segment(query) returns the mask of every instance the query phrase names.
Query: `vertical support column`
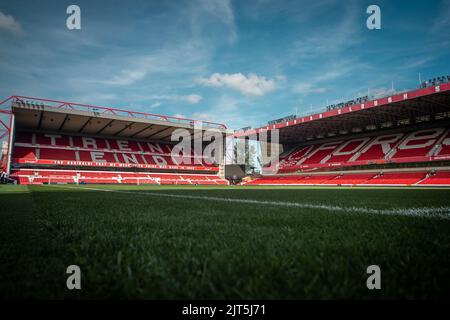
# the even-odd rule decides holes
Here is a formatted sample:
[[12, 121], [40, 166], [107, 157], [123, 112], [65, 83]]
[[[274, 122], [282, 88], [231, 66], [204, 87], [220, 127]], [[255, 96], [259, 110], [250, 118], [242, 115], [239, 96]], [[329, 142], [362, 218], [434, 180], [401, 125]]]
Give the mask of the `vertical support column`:
[[227, 130], [224, 137], [224, 157], [223, 162], [224, 160], [223, 166], [224, 164], [223, 172], [224, 178], [228, 177], [229, 175], [227, 171], [227, 169], [230, 165], [234, 164], [235, 159], [234, 158], [234, 141], [235, 139], [232, 132], [230, 132]]
[[222, 155], [221, 160], [219, 164], [219, 169], [218, 176], [223, 179], [225, 178], [225, 169], [227, 153], [227, 134], [226, 132], [223, 134], [221, 134], [222, 140]]
[[11, 163], [13, 148], [14, 141], [15, 125], [15, 116], [11, 111], [10, 116], [9, 134], [8, 145], [8, 149], [6, 159], [6, 171], [9, 176], [11, 169]]

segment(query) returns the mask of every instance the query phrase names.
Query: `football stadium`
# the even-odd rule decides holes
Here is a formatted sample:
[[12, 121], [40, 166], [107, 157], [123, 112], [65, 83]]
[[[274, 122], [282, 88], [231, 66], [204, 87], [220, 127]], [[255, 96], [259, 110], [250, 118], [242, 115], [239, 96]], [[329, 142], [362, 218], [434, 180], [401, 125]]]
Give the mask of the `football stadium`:
[[[9, 184], [1, 188], [2, 202], [12, 219], [3, 225], [3, 236], [17, 238], [18, 244], [2, 249], [10, 264], [17, 264], [18, 250], [27, 252], [19, 265], [27, 266], [51, 258], [44, 270], [17, 270], [34, 279], [33, 284], [47, 289], [28, 292], [26, 278], [19, 282], [3, 279], [9, 287], [3, 288], [2, 293], [31, 297], [142, 298], [236, 298], [371, 298], [434, 298], [448, 295], [450, 287], [446, 280], [449, 276], [450, 180], [450, 76], [416, 90], [360, 103], [353, 101], [325, 112], [272, 124], [262, 128], [228, 134], [225, 125], [207, 122], [202, 127], [206, 132], [215, 131], [223, 139], [257, 138], [263, 133], [279, 130], [279, 161], [259, 174], [245, 175], [237, 185], [226, 170], [236, 173], [236, 165], [226, 165], [226, 155], [221, 163], [212, 166], [203, 156], [192, 153], [186, 155], [194, 165], [180, 165], [174, 154], [173, 132], [181, 127], [194, 135], [196, 120], [178, 118], [37, 98], [12, 96], [2, 104], [11, 106], [3, 111], [9, 121], [2, 121], [8, 141], [3, 148], [2, 162]], [[59, 285], [53, 276], [65, 261], [77, 260], [87, 275], [84, 286], [90, 289], [76, 294]], [[368, 291], [364, 279], [366, 267], [373, 262], [387, 267], [384, 276], [391, 285], [380, 293]], [[37, 250], [26, 247], [33, 238], [42, 242]]]
[[[188, 116], [138, 107], [118, 107], [122, 102], [97, 105], [95, 98], [91, 101], [73, 99], [43, 98], [13, 94], [0, 101], [1, 180], [0, 189], [1, 216], [0, 240], [0, 295], [2, 299], [93, 299], [216, 300], [383, 299], [441, 299], [450, 297], [450, 124], [450, 75], [435, 74], [405, 90], [392, 90], [364, 93], [282, 117], [285, 110], [275, 111], [276, 120], [265, 119], [265, 124], [252, 127], [255, 122], [240, 113], [239, 122], [249, 124], [240, 130], [223, 115], [206, 119], [199, 114]], [[196, 104], [202, 100], [195, 95], [161, 95], [155, 99]], [[218, 81], [219, 74], [196, 82]], [[250, 99], [264, 99], [259, 92]]]

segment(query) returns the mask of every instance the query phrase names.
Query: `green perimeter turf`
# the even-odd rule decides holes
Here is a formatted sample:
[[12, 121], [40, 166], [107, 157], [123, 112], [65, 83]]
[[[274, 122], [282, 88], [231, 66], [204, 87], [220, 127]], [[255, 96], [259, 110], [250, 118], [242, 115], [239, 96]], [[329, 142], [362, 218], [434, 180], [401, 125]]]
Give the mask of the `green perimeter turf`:
[[[5, 298], [264, 298], [290, 299], [313, 298], [441, 298], [450, 296], [450, 219], [424, 217], [335, 212], [329, 210], [288, 207], [281, 205], [268, 205], [267, 201], [290, 202], [332, 206], [380, 209], [450, 207], [450, 189], [376, 188], [246, 187], [114, 186], [89, 186], [0, 186], [0, 257], [0, 297]], [[66, 290], [66, 267], [72, 264], [80, 265], [82, 273], [82, 291]], [[373, 264], [380, 265], [382, 272], [382, 289], [369, 291], [366, 287], [366, 267]], [[158, 196], [158, 193], [192, 196], [258, 200], [266, 203], [245, 203]], [[104, 192], [85, 188], [116, 190], [121, 192]]]

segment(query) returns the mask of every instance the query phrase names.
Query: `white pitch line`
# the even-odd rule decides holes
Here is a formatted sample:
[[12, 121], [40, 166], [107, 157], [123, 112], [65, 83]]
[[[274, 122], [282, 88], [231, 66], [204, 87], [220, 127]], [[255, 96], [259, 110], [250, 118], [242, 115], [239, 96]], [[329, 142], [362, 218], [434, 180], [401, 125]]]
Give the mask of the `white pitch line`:
[[333, 205], [329, 205], [306, 203], [275, 201], [265, 201], [250, 199], [222, 198], [222, 197], [203, 196], [172, 194], [156, 192], [144, 192], [128, 191], [105, 189], [89, 187], [75, 187], [56, 185], [46, 185], [50, 186], [69, 189], [78, 189], [126, 194], [133, 194], [143, 196], [148, 196], [174, 198], [183, 199], [198, 200], [215, 201], [233, 203], [253, 204], [257, 205], [274, 206], [290, 208], [311, 209], [316, 209], [334, 212], [372, 214], [403, 216], [409, 216], [429, 218], [433, 218], [450, 219], [450, 207], [407, 208], [399, 209], [375, 209], [360, 207], [344, 207]]

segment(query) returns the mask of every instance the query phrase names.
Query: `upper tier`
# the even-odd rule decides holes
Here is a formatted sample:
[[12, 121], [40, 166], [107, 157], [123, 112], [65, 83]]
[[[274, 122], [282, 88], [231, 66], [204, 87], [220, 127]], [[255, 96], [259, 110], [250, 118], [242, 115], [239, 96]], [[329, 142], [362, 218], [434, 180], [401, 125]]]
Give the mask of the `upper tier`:
[[409, 124], [428, 122], [450, 118], [450, 83], [443, 83], [434, 86], [408, 91], [395, 93], [389, 96], [374, 98], [374, 100], [318, 113], [286, 120], [282, 122], [244, 131], [235, 132], [234, 137], [247, 137], [254, 140], [262, 139], [266, 136], [272, 137], [273, 132], [277, 132], [279, 143], [283, 145], [293, 145], [321, 139], [325, 137], [340, 137], [344, 138], [351, 132], [358, 132], [367, 133], [385, 128], [401, 128], [405, 126], [405, 121]]
[[415, 162], [445, 160], [450, 160], [450, 129], [446, 128], [433, 128], [405, 133], [396, 133], [349, 139], [342, 139], [337, 141], [304, 145], [297, 147], [288, 155], [281, 158], [278, 167], [280, 172], [289, 172], [306, 169], [336, 167], [386, 163], [395, 162]]

